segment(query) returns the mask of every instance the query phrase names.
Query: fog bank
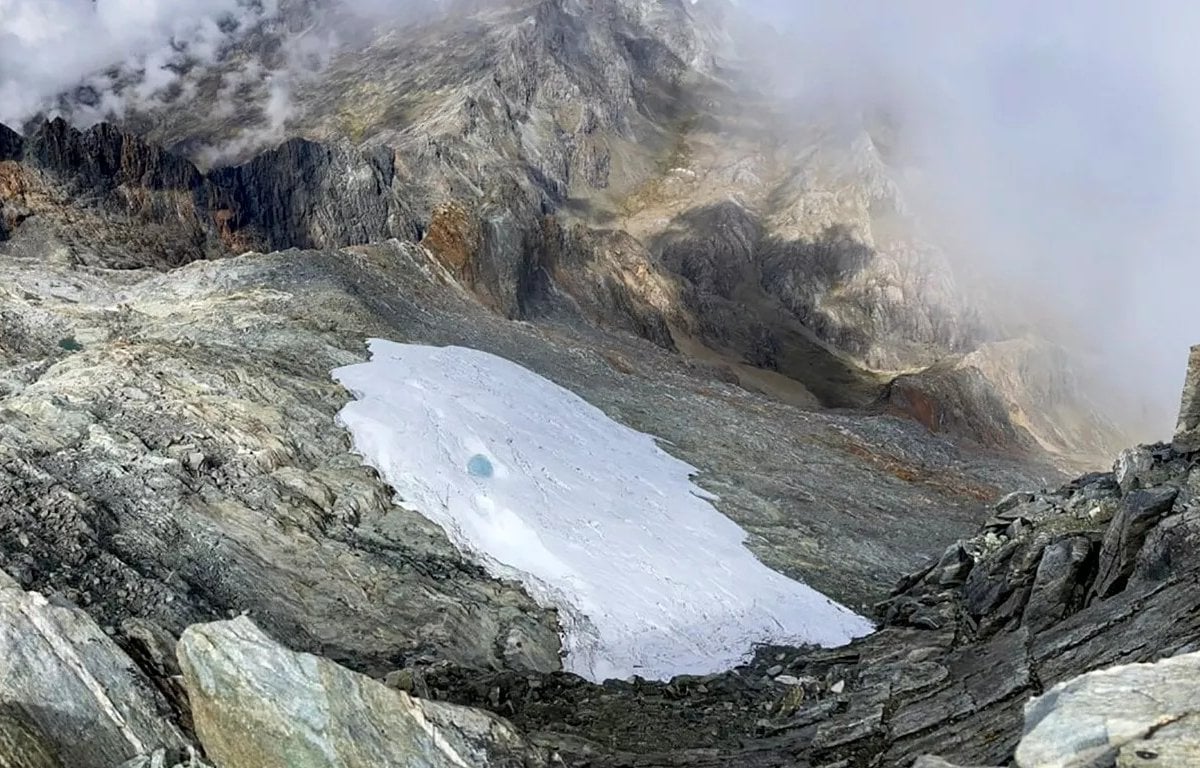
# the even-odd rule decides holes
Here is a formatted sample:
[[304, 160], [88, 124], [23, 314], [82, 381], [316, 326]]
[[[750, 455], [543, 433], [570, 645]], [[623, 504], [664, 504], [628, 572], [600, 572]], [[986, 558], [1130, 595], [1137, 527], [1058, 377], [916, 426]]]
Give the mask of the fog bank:
[[1200, 92], [1195, 85], [1200, 63], [1195, 42], [1200, 6], [1167, 0], [1138, 4], [1104, 1], [962, 3], [940, 0], [907, 3], [751, 0], [747, 5], [779, 29], [782, 45], [765, 57], [785, 97], [866, 117], [883, 113], [896, 125], [906, 173], [901, 182], [921, 220], [948, 250], [966, 281], [984, 285], [1012, 318], [1074, 340], [1095, 358], [1099, 375], [1142, 400], [1114, 417], [1147, 430], [1141, 437], [1169, 437], [1189, 346], [1200, 341], [1194, 297], [1200, 287], [1196, 215], [1200, 193]]

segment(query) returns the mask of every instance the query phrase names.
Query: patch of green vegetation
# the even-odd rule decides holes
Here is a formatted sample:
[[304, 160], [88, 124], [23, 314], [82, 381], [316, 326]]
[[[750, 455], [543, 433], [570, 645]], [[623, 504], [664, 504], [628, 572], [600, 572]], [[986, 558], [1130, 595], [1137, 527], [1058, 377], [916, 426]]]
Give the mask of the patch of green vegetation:
[[668, 150], [658, 163], [658, 171], [660, 175], [665, 175], [677, 168], [688, 168], [691, 164], [693, 157], [693, 152], [688, 140], [690, 135], [695, 129], [699, 121], [697, 116], [693, 115], [673, 123], [670, 129], [673, 140]]
[[1034, 533], [1039, 532], [1055, 536], [1067, 534], [1100, 533], [1105, 527], [1086, 518], [1080, 518], [1068, 513], [1062, 513], [1044, 519], [1034, 524]]
[[693, 160], [693, 149], [688, 139], [700, 121], [695, 115], [672, 122], [668, 127], [669, 142], [664, 151], [658, 157], [654, 165], [654, 175], [647, 179], [617, 205], [623, 215], [630, 216], [647, 207], [665, 202], [664, 182], [674, 169], [689, 169]]
[[72, 352], [82, 351], [84, 348], [82, 344], [77, 341], [74, 337], [66, 337], [58, 341], [58, 345], [61, 349]]

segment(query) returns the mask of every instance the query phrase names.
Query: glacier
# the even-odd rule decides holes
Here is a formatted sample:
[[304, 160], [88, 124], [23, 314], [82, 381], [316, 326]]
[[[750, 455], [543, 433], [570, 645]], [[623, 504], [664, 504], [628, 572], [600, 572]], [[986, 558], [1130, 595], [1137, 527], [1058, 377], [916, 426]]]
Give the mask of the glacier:
[[637, 676], [650, 679], [723, 671], [744, 661], [754, 643], [841, 645], [874, 629], [870, 622], [812, 588], [765, 567], [744, 545], [747, 533], [713, 506], [714, 497], [692, 483], [697, 470], [661, 449], [653, 437], [624, 426], [568, 390], [513, 362], [475, 349], [416, 345], [371, 339], [371, 361], [334, 370], [333, 375], [354, 397], [337, 418], [351, 434], [355, 450], [396, 492], [399, 503], [440, 525], [455, 544], [497, 577], [518, 580], [540, 604], [557, 609], [562, 627], [566, 669], [594, 681]]

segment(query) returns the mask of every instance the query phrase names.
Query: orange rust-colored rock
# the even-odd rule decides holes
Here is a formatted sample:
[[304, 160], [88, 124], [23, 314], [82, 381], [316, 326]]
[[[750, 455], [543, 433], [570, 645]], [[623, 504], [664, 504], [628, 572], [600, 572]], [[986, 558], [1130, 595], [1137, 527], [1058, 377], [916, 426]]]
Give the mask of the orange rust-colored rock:
[[941, 427], [942, 419], [940, 406], [932, 397], [916, 388], [904, 385], [900, 382], [895, 382], [891, 389], [889, 401], [890, 410], [899, 415], [913, 419], [924, 426], [933, 433], [938, 433]]
[[478, 224], [473, 219], [465, 206], [458, 202], [452, 201], [440, 205], [434, 209], [427, 232], [421, 242], [441, 263], [457, 276], [471, 284], [474, 277], [473, 261], [480, 247], [480, 234]]
[[249, 251], [258, 250], [259, 246], [243, 231], [238, 229], [236, 219], [236, 212], [227, 208], [223, 208], [213, 211], [212, 216], [218, 237], [223, 246], [232, 253], [244, 253]]

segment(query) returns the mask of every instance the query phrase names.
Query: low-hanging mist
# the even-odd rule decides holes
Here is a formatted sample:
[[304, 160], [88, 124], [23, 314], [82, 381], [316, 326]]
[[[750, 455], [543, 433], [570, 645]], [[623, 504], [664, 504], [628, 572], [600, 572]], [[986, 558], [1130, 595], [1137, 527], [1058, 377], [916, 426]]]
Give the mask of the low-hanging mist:
[[129, 105], [162, 98], [189, 68], [211, 64], [251, 26], [271, 19], [279, 12], [277, 0], [145, 0], [0, 0], [0, 122], [18, 125], [42, 111], [54, 111], [63, 94], [82, 119], [122, 115]]
[[1146, 438], [1161, 439], [1169, 434], [1189, 344], [1200, 342], [1200, 329], [1190, 310], [1200, 274], [1194, 219], [1200, 192], [1200, 94], [1194, 87], [1197, 57], [1192, 35], [1200, 10], [1185, 2], [1003, 2], [965, 4], [941, 0], [911, 3], [754, 0], [749, 6], [774, 23], [781, 44], [759, 60], [802, 116], [817, 104], [868, 124], [883, 115], [892, 129], [892, 162], [909, 169], [899, 178], [913, 209], [958, 265], [961, 280], [998, 307], [1003, 319], [1065, 340], [1091, 358], [1096, 374], [1126, 399], [1114, 416]]
[[169, 104], [195, 99], [208, 100], [205, 109], [231, 116], [250, 101], [256, 106], [258, 119], [241, 127], [240, 135], [220, 146], [190, 148], [205, 166], [284, 140], [293, 110], [293, 91], [302, 80], [320, 71], [334, 54], [383, 21], [392, 26], [433, 13], [440, 0], [0, 0], [0, 123], [18, 127], [35, 118], [63, 116], [80, 127], [106, 120], [127, 120]]

